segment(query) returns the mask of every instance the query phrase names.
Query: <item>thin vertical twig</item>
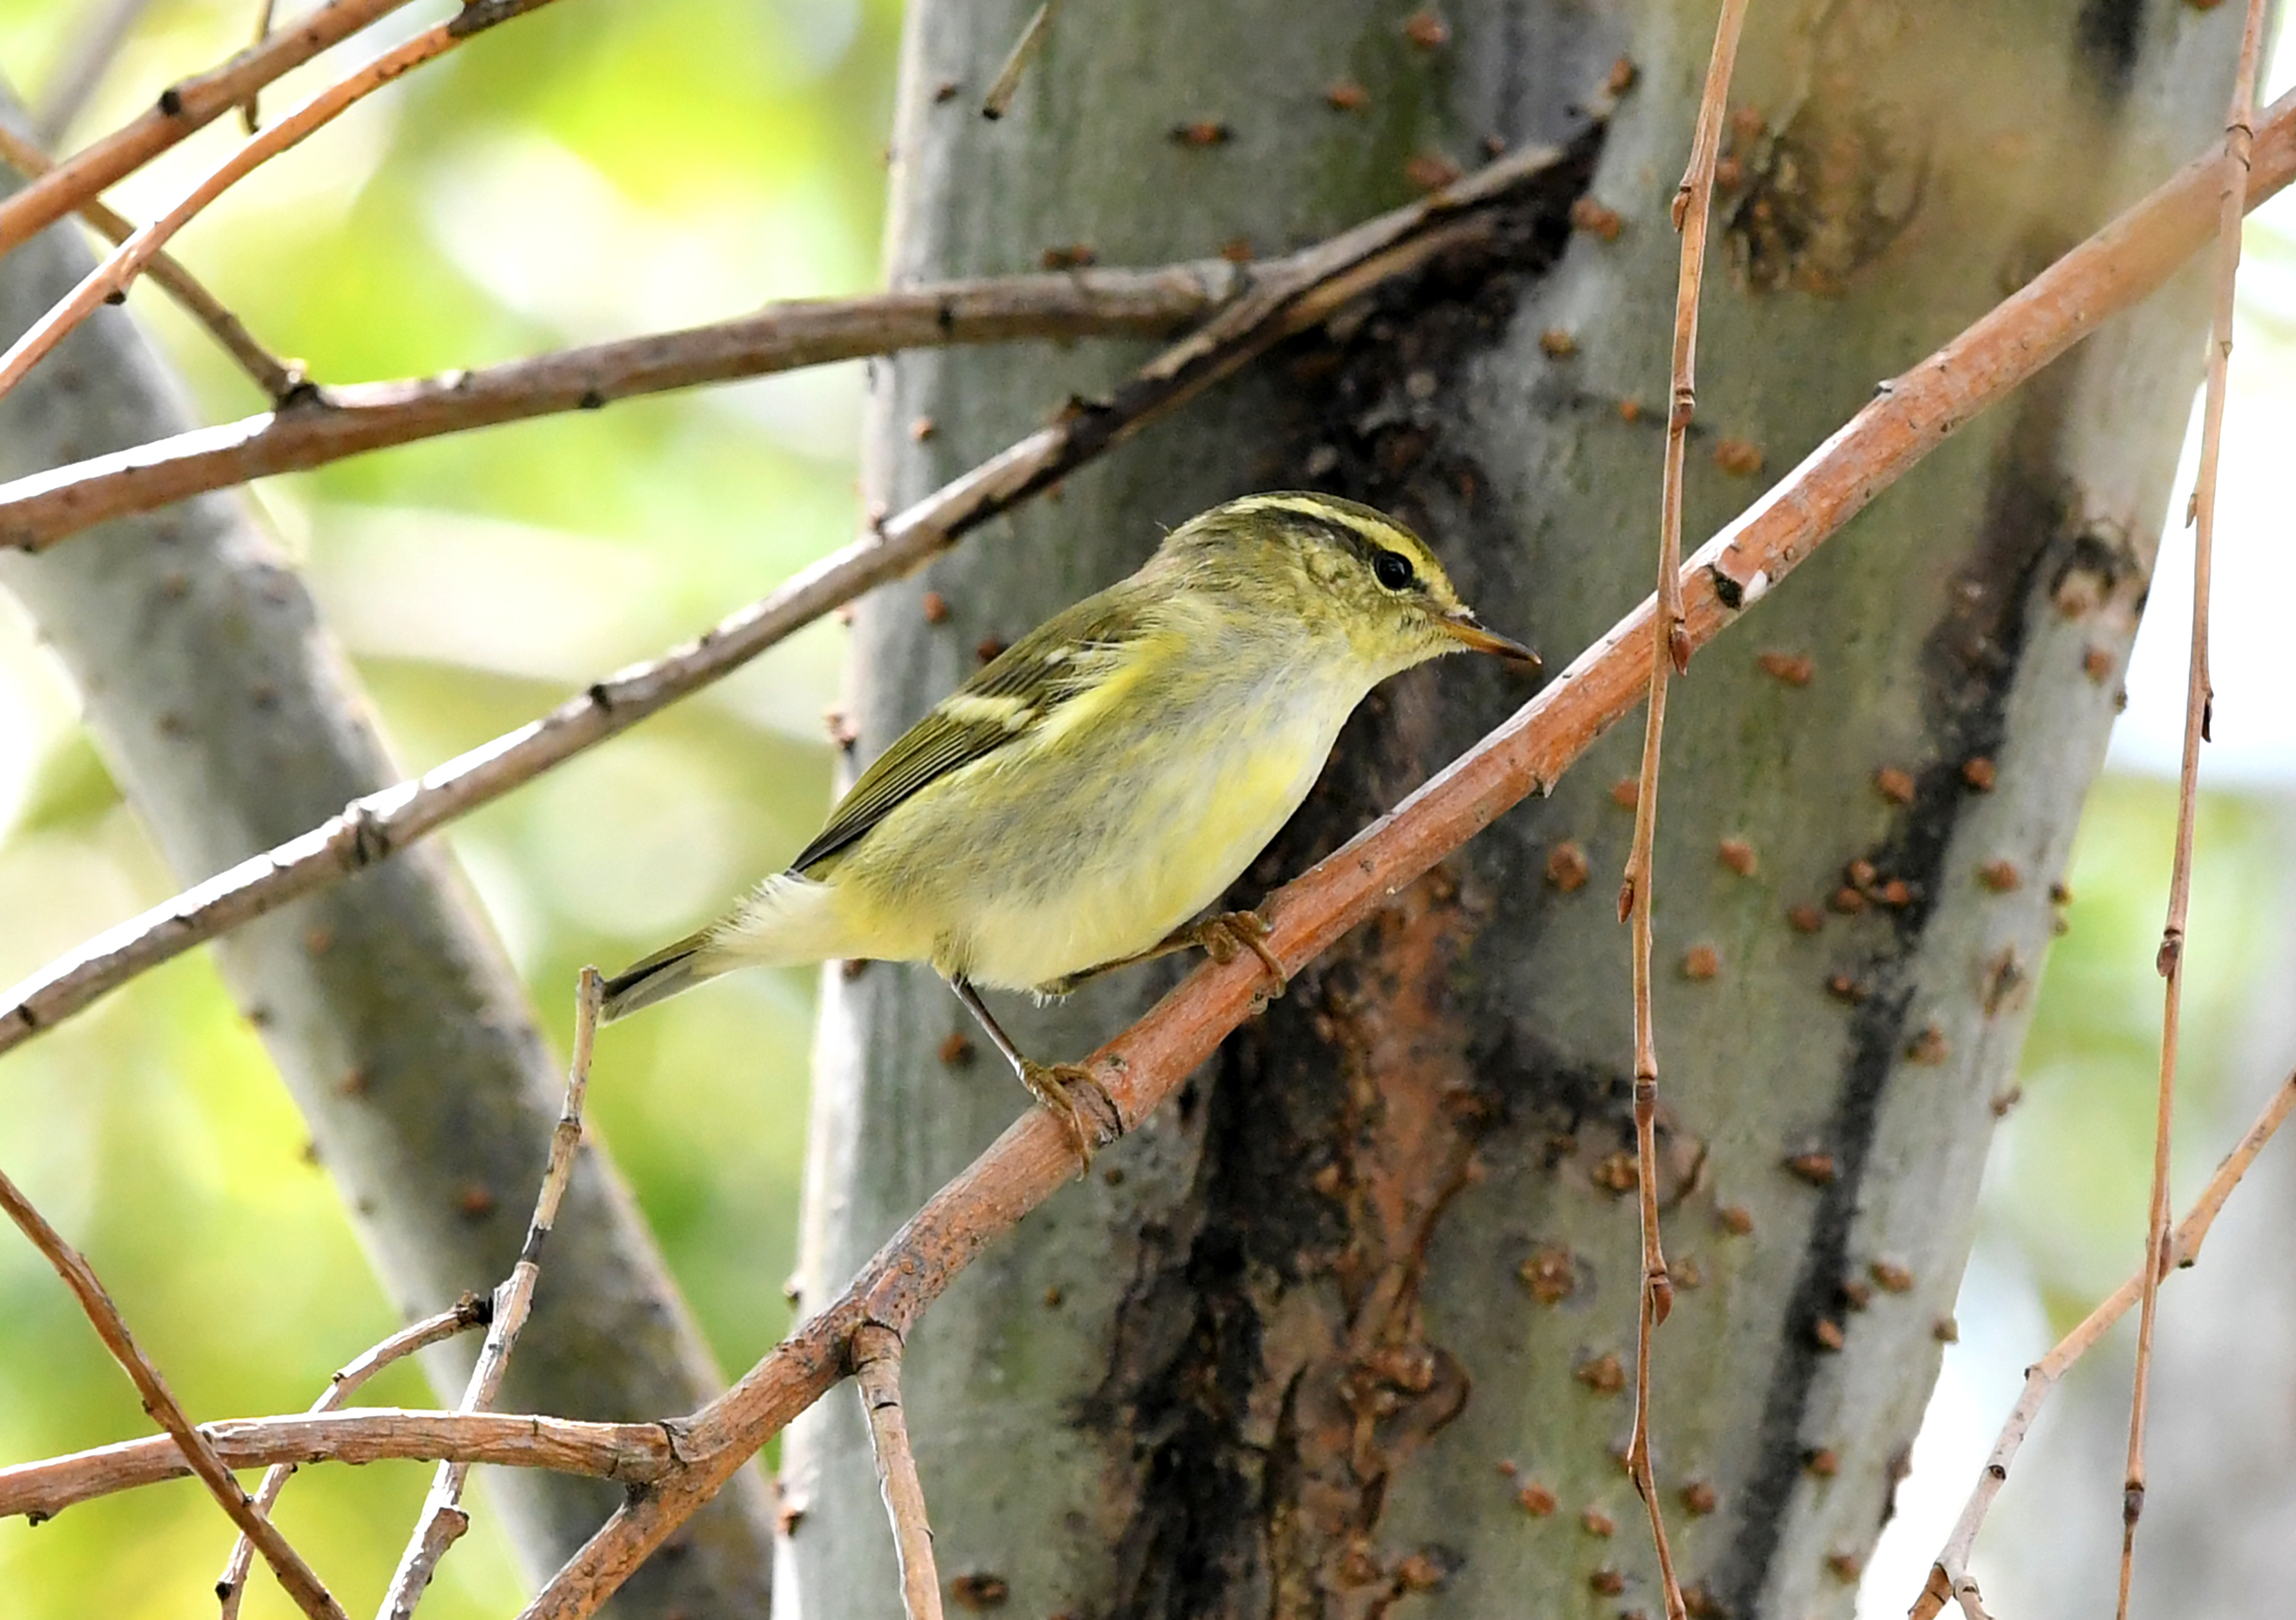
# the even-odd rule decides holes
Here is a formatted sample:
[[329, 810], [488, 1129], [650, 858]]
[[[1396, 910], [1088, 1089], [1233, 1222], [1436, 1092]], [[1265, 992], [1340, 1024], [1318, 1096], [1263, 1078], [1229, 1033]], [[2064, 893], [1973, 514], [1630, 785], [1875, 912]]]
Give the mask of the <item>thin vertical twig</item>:
[[136, 231], [0, 356], [0, 396], [14, 387], [63, 337], [114, 297], [123, 294], [163, 244], [207, 206], [261, 163], [299, 144], [368, 95], [476, 35], [506, 21], [550, 4], [552, 0], [474, 0], [453, 17], [373, 59], [305, 102], [279, 123], [249, 139], [166, 213]]
[[[2069, 1369], [2136, 1303], [2154, 1270], [2143, 1267], [2098, 1305], [2043, 1358], [2027, 1369], [2025, 1387], [2002, 1428], [1970, 1498], [1909, 1612], [1908, 1620], [1934, 1620], [1948, 1600], [1957, 1602], [1967, 1620], [1990, 1620], [1968, 1567], [1977, 1534], [2045, 1401]], [[2207, 1237], [2229, 1195], [2296, 1106], [2296, 1073], [2292, 1073], [2276, 1091], [2172, 1234], [2169, 1271], [2195, 1264]]]
[[914, 1453], [906, 1426], [900, 1386], [903, 1338], [882, 1324], [865, 1323], [856, 1329], [851, 1341], [855, 1377], [869, 1427], [875, 1468], [895, 1540], [906, 1620], [944, 1620], [931, 1528]]
[[[306, 381], [301, 365], [283, 361], [258, 342], [241, 321], [177, 260], [164, 251], [153, 254], [144, 272], [206, 330], [275, 404], [282, 404]], [[21, 136], [0, 118], [0, 159], [28, 180], [52, 171], [55, 163], [41, 148]], [[131, 221], [93, 198], [78, 208], [78, 217], [115, 245], [125, 243], [138, 229]]]
[[2175, 843], [2166, 922], [2155, 964], [2165, 983], [2152, 1171], [2122, 1508], [2123, 1526], [2116, 1616], [2128, 1618], [2132, 1585], [2134, 1540], [2145, 1494], [2144, 1441], [2160, 1281], [2169, 1264], [2171, 1133], [2201, 745], [2209, 736], [2212, 692], [2209, 666], [2209, 621], [2218, 475], [2245, 195], [2254, 137], [2254, 90], [2265, 8], [2264, 0], [2251, 0], [2246, 10], [2221, 161], [2221, 195], [2214, 270], [2214, 305], [2198, 474], [2189, 512], [2195, 544], [2190, 653]]
[[[465, 1294], [454, 1308], [413, 1324], [377, 1344], [335, 1372], [323, 1393], [307, 1410], [315, 1414], [336, 1410], [362, 1384], [402, 1358], [485, 1323], [491, 1318], [491, 1301], [474, 1294]], [[220, 1602], [218, 1620], [235, 1620], [242, 1602], [253, 1551], [252, 1542], [243, 1534], [234, 1545], [215, 1588]], [[298, 1465], [291, 1460], [268, 1467], [254, 1497], [258, 1510], [269, 1513]]]
[[84, 1256], [69, 1245], [4, 1172], [0, 1172], [0, 1205], [74, 1293], [101, 1340], [135, 1384], [144, 1410], [176, 1443], [188, 1465], [233, 1520], [263, 1554], [283, 1587], [311, 1620], [347, 1620], [343, 1611], [312, 1569], [258, 1509], [184, 1410], [160, 1372], [136, 1344], [118, 1309]]
[[[250, 136], [256, 134], [259, 127], [259, 88], [251, 88], [240, 107], [244, 134]], [[274, 0], [259, 0], [253, 36], [253, 43], [259, 45], [272, 32], [275, 8]]]
[[1655, 1132], [1658, 1075], [1652, 994], [1653, 854], [1663, 730], [1669, 675], [1687, 670], [1691, 648], [1679, 579], [1686, 435], [1694, 413], [1697, 322], [1713, 182], [1728, 90], [1746, 0], [1723, 0], [1698, 112], [1690, 158], [1672, 205], [1671, 218], [1681, 237], [1671, 366], [1670, 401], [1662, 473], [1656, 631], [1652, 639], [1646, 718], [1632, 845], [1620, 894], [1620, 917], [1631, 923], [1635, 1074], [1633, 1094], [1643, 1276], [1638, 1301], [1634, 1416], [1626, 1466], [1649, 1517], [1668, 1620], [1683, 1620], [1685, 1611], [1670, 1551], [1652, 1463], [1650, 1375], [1652, 1337], [1671, 1310], [1672, 1289], [1664, 1258], [1660, 1223]]
[[1039, 51], [1064, 0], [1044, 0], [1022, 30], [998, 72], [980, 107], [982, 117], [991, 120], [1000, 119], [1008, 109], [1021, 78]]
[[[562, 1114], [551, 1137], [547, 1164], [524, 1244], [509, 1278], [493, 1292], [490, 1325], [457, 1411], [478, 1412], [488, 1410], [498, 1395], [516, 1340], [529, 1315], [538, 1276], [540, 1252], [552, 1229], [576, 1163], [582, 1135], [582, 1115], [603, 994], [601, 975], [594, 966], [585, 966], [578, 979], [576, 1023]], [[468, 1528], [469, 1519], [459, 1502], [471, 1465], [465, 1461], [441, 1464], [378, 1616], [378, 1620], [408, 1620], [446, 1551]]]

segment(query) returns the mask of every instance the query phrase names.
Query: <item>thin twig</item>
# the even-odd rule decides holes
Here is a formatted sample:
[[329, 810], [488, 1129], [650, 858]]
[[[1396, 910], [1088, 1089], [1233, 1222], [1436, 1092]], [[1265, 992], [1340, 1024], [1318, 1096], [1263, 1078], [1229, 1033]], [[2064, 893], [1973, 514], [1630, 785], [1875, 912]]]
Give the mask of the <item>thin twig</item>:
[[375, 58], [307, 101], [274, 127], [250, 137], [163, 215], [137, 230], [18, 339], [0, 358], [0, 396], [4, 396], [67, 334], [108, 302], [121, 297], [162, 245], [201, 210], [261, 163], [301, 142], [370, 94], [470, 38], [511, 19], [551, 4], [553, 0], [473, 0], [452, 18]]
[[[538, 1277], [541, 1249], [550, 1234], [574, 1169], [582, 1139], [582, 1115], [603, 994], [603, 980], [594, 966], [584, 966], [578, 979], [577, 1016], [562, 1113], [551, 1137], [546, 1166], [524, 1243], [509, 1278], [494, 1291], [490, 1324], [458, 1410], [466, 1413], [489, 1410], [498, 1396], [516, 1341], [529, 1313]], [[468, 1529], [469, 1518], [459, 1504], [471, 1464], [455, 1461], [441, 1464], [379, 1614], [379, 1620], [408, 1620], [447, 1548]]]
[[[2140, 1265], [2140, 1269], [2095, 1309], [2039, 1361], [2028, 1368], [2024, 1389], [2005, 1423], [1962, 1514], [1932, 1567], [1923, 1590], [1909, 1611], [1909, 1620], [1935, 1620], [1947, 1600], [1957, 1601], [1968, 1620], [1988, 1620], [1980, 1591], [1968, 1568], [1976, 1537], [2039, 1410], [2065, 1372], [2138, 1302], [2153, 1269]], [[2234, 1149], [2219, 1165], [2191, 1210], [2173, 1231], [2169, 1246], [2169, 1271], [2196, 1264], [2207, 1236], [2226, 1201], [2267, 1143], [2296, 1108], [2296, 1073], [2290, 1073]]]
[[[302, 367], [281, 360], [253, 338], [242, 323], [172, 256], [160, 251], [147, 264], [144, 272], [214, 338], [267, 397], [275, 402], [284, 400], [304, 380]], [[0, 119], [0, 159], [28, 180], [53, 171], [53, 160]], [[98, 200], [90, 199], [77, 210], [79, 218], [116, 245], [127, 240], [138, 227]]]
[[103, 4], [81, 8], [82, 23], [43, 86], [31, 123], [44, 143], [56, 142], [65, 135], [102, 81], [152, 0], [104, 0]]
[[[337, 1410], [356, 1390], [378, 1373], [404, 1357], [485, 1323], [492, 1313], [489, 1302], [474, 1294], [465, 1294], [454, 1308], [408, 1326], [381, 1342], [335, 1372], [308, 1411], [315, 1414]], [[236, 1542], [215, 1587], [220, 1604], [217, 1620], [235, 1620], [242, 1602], [253, 1551], [252, 1542], [243, 1534]], [[270, 1465], [253, 1499], [258, 1510], [268, 1515], [297, 1467], [295, 1460]]]
[[405, 4], [408, 0], [328, 0], [293, 25], [202, 75], [179, 81], [160, 93], [153, 109], [59, 163], [54, 169], [0, 202], [0, 255], [4, 255], [171, 147], [261, 87]]
[[[1685, 629], [1694, 649], [1719, 633], [1883, 490], [1989, 405], [2162, 283], [2210, 236], [2214, 157], [2186, 169], [1906, 373], [1693, 556], [1683, 570]], [[853, 1332], [873, 1321], [903, 1336], [971, 1260], [1074, 1176], [1077, 1147], [1063, 1122], [1031, 1108], [896, 1233], [832, 1303], [806, 1322], [689, 1423], [679, 1451], [687, 1466], [623, 1506], [529, 1605], [524, 1620], [583, 1620], [775, 1434], [839, 1380]], [[1267, 902], [1269, 950], [1294, 973], [1526, 795], [1549, 785], [1644, 696], [1658, 622], [1654, 596], [1626, 617], [1521, 711], [1408, 798]], [[1254, 1010], [1266, 985], [1259, 960], [1240, 955], [1229, 963], [1206, 963], [1090, 1061], [1128, 1131], [1148, 1114]], [[2296, 177], [2296, 95], [2277, 103], [2259, 134], [2250, 200], [2259, 202]]]
[[[259, 90], [251, 89], [240, 105], [244, 135], [253, 136], [260, 127], [259, 113]], [[274, 0], [260, 0], [253, 32], [254, 42], [259, 45], [272, 31], [275, 8]]]
[[1008, 109], [1021, 78], [1043, 45], [1052, 23], [1065, 0], [1044, 0], [1027, 24], [1004, 61], [981, 105], [981, 116], [991, 120], [1000, 119]]
[[[197, 1428], [228, 1469], [269, 1468], [292, 1463], [459, 1460], [584, 1475], [642, 1486], [679, 1468], [675, 1424], [588, 1422], [545, 1416], [397, 1409], [352, 1409], [339, 1411], [213, 1421]], [[20, 1515], [38, 1522], [88, 1500], [186, 1476], [193, 1470], [174, 1436], [160, 1435], [0, 1468], [0, 1518]]]
[[1144, 269], [1103, 268], [950, 282], [845, 300], [791, 300], [726, 322], [563, 350], [479, 369], [303, 391], [286, 408], [127, 448], [0, 484], [0, 544], [40, 550], [88, 526], [270, 474], [310, 469], [367, 451], [545, 415], [600, 408], [616, 400], [910, 349], [1032, 339], [1115, 335], [1166, 337], [1237, 299], [1259, 282], [1251, 268], [1217, 259]]
[[2209, 621], [2217, 481], [2245, 197], [2253, 137], [2253, 93], [2265, 9], [2264, 0], [2250, 0], [2246, 12], [2219, 171], [2220, 197], [2214, 273], [2214, 301], [2199, 470], [2191, 507], [2195, 534], [2191, 639], [2176, 834], [2168, 911], [2156, 965], [2165, 982], [2152, 1172], [2122, 1504], [2123, 1534], [2119, 1569], [2116, 1620], [2128, 1620], [2133, 1575], [2134, 1540], [2145, 1493], [2144, 1445], [2159, 1283], [2168, 1265], [2171, 1132], [2201, 744], [2208, 734], [2212, 692], [2209, 666]]
[[135, 1386], [144, 1410], [176, 1442], [186, 1461], [235, 1525], [254, 1542], [291, 1598], [311, 1620], [345, 1620], [344, 1614], [319, 1578], [258, 1508], [189, 1419], [160, 1373], [135, 1343], [120, 1313], [83, 1255], [69, 1245], [4, 1172], [0, 1172], [0, 1205], [73, 1292], [101, 1340]]
[[877, 583], [909, 572], [960, 537], [1117, 445], [1288, 336], [1316, 326], [1366, 293], [1461, 245], [1496, 234], [1503, 207], [1561, 172], [1562, 154], [1526, 149], [1416, 205], [1383, 216], [1283, 262], [1284, 273], [1262, 276], [1204, 326], [1161, 353], [1107, 401], [1073, 404], [1060, 420], [1026, 438], [669, 654], [600, 681], [545, 717], [410, 781], [359, 799], [322, 826], [224, 872], [100, 936], [9, 991], [0, 1008], [0, 1053], [8, 1050], [148, 968], [291, 900], [365, 868], [735, 669], [800, 627]]
[[883, 1326], [871, 1323], [861, 1326], [852, 1336], [853, 1363], [859, 1395], [869, 1424], [873, 1461], [894, 1535], [906, 1620], [942, 1620], [943, 1614], [930, 1522], [913, 1450], [906, 1429], [899, 1380], [903, 1345], [899, 1336]]
[[1664, 452], [1656, 602], [1661, 633], [1652, 641], [1643, 752], [1637, 785], [1634, 835], [1619, 900], [1620, 919], [1630, 921], [1635, 1075], [1632, 1101], [1636, 1141], [1642, 1276], [1638, 1302], [1633, 1419], [1627, 1469], [1647, 1511], [1668, 1620], [1684, 1620], [1685, 1607], [1673, 1563], [1651, 1460], [1651, 1367], [1653, 1334], [1671, 1312], [1672, 1292], [1661, 1242], [1655, 1131], [1659, 1081], [1652, 990], [1655, 826], [1669, 678], [1687, 668], [1691, 650], [1679, 587], [1684, 473], [1687, 435], [1694, 412], [1697, 324], [1715, 166], [1746, 0], [1723, 0], [1695, 124], [1692, 152], [1670, 212], [1681, 240], [1671, 361], [1670, 405]]

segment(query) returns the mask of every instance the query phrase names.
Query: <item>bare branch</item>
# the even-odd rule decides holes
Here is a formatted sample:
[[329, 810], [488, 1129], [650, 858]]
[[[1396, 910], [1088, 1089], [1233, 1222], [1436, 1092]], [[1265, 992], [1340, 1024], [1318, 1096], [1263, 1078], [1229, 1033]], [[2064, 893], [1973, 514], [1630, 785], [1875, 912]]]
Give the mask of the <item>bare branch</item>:
[[[2158, 1279], [2161, 1273], [2143, 1266], [2026, 1372], [2026, 1383], [1980, 1474], [1976, 1485], [1909, 1613], [1909, 1620], [1935, 1620], [1948, 1599], [1958, 1602], [1969, 1620], [1987, 1620], [1980, 1593], [1968, 1569], [1975, 1539], [2043, 1403], [2067, 1370], [2140, 1300], [2148, 1274]], [[2185, 1269], [2196, 1263], [2208, 1234], [2227, 1197], [2267, 1142], [2296, 1107], [2296, 1073], [2292, 1073], [2218, 1169], [2188, 1214], [2175, 1229], [2169, 1247], [2169, 1270]]]
[[869, 1427], [876, 1472], [894, 1534], [906, 1620], [942, 1620], [943, 1613], [931, 1530], [922, 1490], [906, 1428], [899, 1381], [902, 1351], [901, 1337], [881, 1325], [871, 1323], [857, 1328], [852, 1338], [855, 1375]]
[[1414, 271], [1443, 252], [1496, 234], [1503, 207], [1556, 175], [1565, 159], [1551, 150], [1525, 150], [1414, 206], [1381, 217], [1273, 267], [1202, 328], [1165, 350], [1105, 402], [1074, 402], [1064, 415], [678, 649], [600, 682], [542, 719], [444, 764], [424, 777], [359, 799], [322, 826], [227, 870], [100, 936], [13, 989], [0, 1007], [0, 1052], [4, 1052], [142, 972], [199, 943], [377, 861], [735, 669], [799, 628], [875, 584], [906, 572], [967, 532], [1115, 446], [1288, 336], [1317, 325], [1365, 293]]
[[[1873, 499], [1974, 415], [2162, 283], [2211, 235], [2214, 156], [2188, 167], [1900, 377], [1689, 560], [1681, 573], [1685, 631], [1693, 649], [1718, 634]], [[1032, 1108], [894, 1235], [836, 1301], [800, 1327], [690, 1423], [681, 1451], [688, 1467], [627, 1502], [533, 1599], [524, 1620], [577, 1620], [594, 1613], [615, 1589], [768, 1439], [842, 1377], [853, 1333], [871, 1322], [904, 1336], [971, 1259], [1070, 1180], [1076, 1149], [1062, 1121]], [[1267, 946], [1293, 974], [1521, 798], [1551, 784], [1645, 694], [1649, 660], [1660, 632], [1654, 596], [1617, 624], [1524, 708], [1382, 818], [1269, 900]], [[1127, 1130], [1146, 1116], [1251, 1012], [1264, 991], [1264, 964], [1242, 952], [1226, 964], [1206, 963], [1090, 1062]], [[2296, 95], [2288, 96], [2259, 130], [2249, 199], [2259, 202], [2296, 177]]]
[[[327, 1387], [308, 1410], [316, 1414], [335, 1410], [369, 1378], [406, 1356], [487, 1322], [491, 1313], [490, 1303], [473, 1294], [465, 1294], [454, 1308], [409, 1326], [376, 1345], [333, 1374]], [[253, 1552], [252, 1543], [243, 1534], [237, 1541], [215, 1586], [220, 1603], [218, 1620], [235, 1620], [244, 1598], [246, 1579]], [[258, 1510], [269, 1514], [296, 1468], [295, 1460], [274, 1463], [267, 1468], [254, 1498]]]
[[[643, 1485], [679, 1468], [675, 1426], [662, 1423], [597, 1423], [540, 1416], [394, 1409], [354, 1410], [212, 1422], [197, 1429], [228, 1470], [333, 1462], [355, 1465], [383, 1460], [455, 1460], [552, 1470]], [[60, 1457], [0, 1468], [0, 1518], [20, 1515], [38, 1522], [85, 1501], [185, 1476], [193, 1469], [175, 1437], [162, 1434]]]
[[2214, 274], [2214, 303], [2199, 472], [2191, 509], [2195, 527], [2194, 573], [2186, 705], [2169, 900], [2157, 966], [2166, 983], [2146, 1246], [2123, 1494], [2123, 1534], [2119, 1572], [2117, 1620], [2127, 1620], [2133, 1575], [2134, 1539], [2145, 1493], [2144, 1445], [2159, 1283], [2169, 1264], [2169, 1178], [2173, 1107], [2201, 745], [2208, 734], [2212, 690], [2209, 672], [2209, 617], [2217, 481], [2244, 201], [2253, 137], [2254, 86], [2264, 19], [2264, 0], [2250, 0], [2246, 11], [2223, 152], [2218, 166], [2220, 189]]
[[[144, 272], [217, 341], [267, 397], [277, 402], [283, 399], [303, 382], [302, 368], [282, 361], [253, 338], [242, 323], [173, 257], [162, 251], [152, 256]], [[53, 160], [0, 119], [0, 159], [29, 181], [53, 170]], [[90, 198], [77, 210], [79, 218], [116, 245], [126, 242], [138, 227], [100, 201]]]
[[1236, 299], [1255, 282], [1244, 268], [1216, 259], [1142, 270], [1101, 269], [954, 282], [840, 300], [787, 300], [727, 322], [578, 348], [471, 371], [304, 391], [282, 409], [62, 466], [0, 485], [0, 543], [37, 551], [92, 524], [267, 475], [316, 467], [365, 451], [545, 415], [599, 408], [615, 400], [914, 348], [1100, 335], [1166, 336]]
[[1685, 1620], [1685, 1606], [1676, 1574], [1652, 1466], [1650, 1372], [1652, 1337], [1671, 1310], [1672, 1294], [1661, 1242], [1655, 1132], [1658, 1077], [1652, 979], [1655, 825], [1669, 676], [1687, 668], [1690, 651], [1679, 585], [1684, 468], [1687, 433], [1693, 413], [1697, 323], [1714, 175], [1728, 91], [1746, 0], [1723, 0], [1697, 116], [1691, 154], [1671, 214], [1682, 234], [1671, 362], [1670, 405], [1662, 470], [1660, 529], [1656, 598], [1662, 632], [1652, 641], [1644, 746], [1637, 783], [1635, 830], [1620, 898], [1621, 920], [1630, 920], [1634, 1048], [1633, 1113], [1636, 1137], [1642, 1274], [1638, 1309], [1633, 1419], [1626, 1465], [1649, 1518], [1667, 1620]]
[[253, 1502], [186, 1416], [159, 1370], [136, 1345], [121, 1315], [83, 1255], [69, 1245], [4, 1173], [0, 1173], [0, 1205], [72, 1290], [103, 1344], [135, 1386], [145, 1410], [174, 1439], [189, 1465], [234, 1522], [253, 1541], [289, 1594], [312, 1620], [346, 1620], [343, 1612], [316, 1575]]
[[299, 143], [368, 95], [488, 29], [551, 3], [547, 0], [480, 0], [464, 5], [455, 16], [373, 60], [303, 103], [275, 125], [250, 138], [166, 213], [136, 231], [0, 356], [0, 396], [11, 390], [70, 332], [107, 302], [122, 296], [163, 244], [209, 203], [261, 163]]
[[205, 74], [179, 81], [160, 93], [154, 109], [86, 148], [0, 203], [0, 256], [11, 252], [41, 231], [275, 79], [405, 4], [407, 0], [324, 0], [313, 12]]
[[[582, 1114], [603, 996], [603, 980], [594, 966], [584, 966], [578, 977], [576, 1023], [562, 1111], [551, 1137], [547, 1163], [524, 1244], [509, 1278], [495, 1290], [490, 1325], [458, 1410], [466, 1413], [488, 1410], [497, 1398], [518, 1337], [529, 1313], [538, 1277], [540, 1253], [554, 1224], [582, 1140]], [[378, 1616], [380, 1620], [408, 1620], [447, 1548], [467, 1530], [469, 1519], [459, 1504], [471, 1464], [453, 1460], [441, 1465]]]

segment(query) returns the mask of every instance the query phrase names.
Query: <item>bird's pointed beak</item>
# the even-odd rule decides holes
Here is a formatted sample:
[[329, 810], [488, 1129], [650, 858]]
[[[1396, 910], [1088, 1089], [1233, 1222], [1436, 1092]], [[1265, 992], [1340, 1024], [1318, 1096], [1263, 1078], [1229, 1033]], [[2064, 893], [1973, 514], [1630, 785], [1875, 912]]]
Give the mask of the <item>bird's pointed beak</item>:
[[1527, 646], [1487, 629], [1471, 610], [1463, 608], [1441, 616], [1438, 621], [1442, 631], [1471, 650], [1493, 654], [1535, 671], [1542, 666], [1538, 655]]

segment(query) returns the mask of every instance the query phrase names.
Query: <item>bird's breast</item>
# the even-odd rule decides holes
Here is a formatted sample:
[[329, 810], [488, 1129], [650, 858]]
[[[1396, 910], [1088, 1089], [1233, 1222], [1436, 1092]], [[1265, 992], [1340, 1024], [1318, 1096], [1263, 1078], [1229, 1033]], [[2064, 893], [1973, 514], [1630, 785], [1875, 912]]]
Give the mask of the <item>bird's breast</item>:
[[949, 895], [951, 962], [983, 984], [1029, 988], [1148, 950], [1217, 899], [1270, 841], [1310, 790], [1361, 687], [1342, 670], [1334, 678], [1293, 669], [1224, 694], [1162, 694], [1148, 725], [1096, 726], [1080, 715], [1044, 761], [1021, 757], [981, 785], [982, 836], [950, 870], [961, 892]]

